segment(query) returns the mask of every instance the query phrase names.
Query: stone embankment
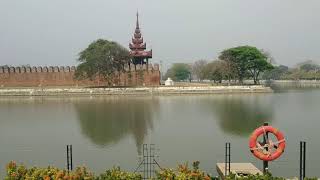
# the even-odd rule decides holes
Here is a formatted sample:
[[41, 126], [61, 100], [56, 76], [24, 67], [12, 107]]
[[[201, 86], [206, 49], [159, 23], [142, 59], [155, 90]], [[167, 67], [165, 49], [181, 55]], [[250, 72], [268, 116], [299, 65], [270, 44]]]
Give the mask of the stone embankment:
[[60, 88], [62, 87], [56, 88], [0, 88], [0, 96], [52, 96], [87, 95], [149, 95], [159, 95], [182, 94], [212, 94], [235, 93], [270, 93], [274, 91], [271, 88], [263, 86], [218, 86], [196, 87], [171, 87], [162, 86], [158, 87], [147, 87], [125, 88], [76, 88], [72, 87]]

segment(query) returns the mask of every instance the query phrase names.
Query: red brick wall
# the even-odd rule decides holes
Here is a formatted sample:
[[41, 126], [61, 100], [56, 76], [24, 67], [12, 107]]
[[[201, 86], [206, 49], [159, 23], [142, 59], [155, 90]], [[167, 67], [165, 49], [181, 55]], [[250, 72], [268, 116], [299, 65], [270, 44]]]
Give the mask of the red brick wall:
[[[65, 67], [49, 66], [51, 67], [0, 67], [0, 87], [28, 87], [51, 86], [103, 86], [107, 85], [107, 82], [101, 79], [97, 78], [93, 81], [87, 80], [83, 80], [79, 81], [74, 79], [74, 73], [76, 69], [74, 66], [70, 67], [69, 66]], [[149, 65], [149, 67], [143, 66], [137, 66], [136, 70], [134, 70], [134, 66], [132, 64], [130, 69], [126, 66], [126, 72], [122, 73], [113, 80], [113, 85], [120, 86], [158, 86], [160, 83], [160, 74], [159, 67], [156, 63], [156, 65]]]

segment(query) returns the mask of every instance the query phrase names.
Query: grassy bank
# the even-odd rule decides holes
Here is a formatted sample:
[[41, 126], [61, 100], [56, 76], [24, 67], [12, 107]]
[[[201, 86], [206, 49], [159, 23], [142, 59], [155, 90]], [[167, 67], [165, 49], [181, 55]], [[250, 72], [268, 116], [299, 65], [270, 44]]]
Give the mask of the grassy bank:
[[[143, 178], [141, 174], [123, 171], [118, 167], [108, 170], [103, 173], [96, 175], [84, 167], [80, 167], [76, 168], [76, 170], [69, 172], [63, 169], [52, 167], [41, 168], [37, 167], [28, 168], [22, 165], [18, 165], [14, 162], [9, 162], [6, 167], [6, 173], [5, 180], [142, 180]], [[204, 180], [219, 179], [216, 177], [212, 177], [205, 172], [199, 169], [199, 161], [193, 163], [192, 168], [189, 168], [187, 164], [180, 165], [174, 169], [164, 168], [158, 171], [153, 179], [158, 180]], [[246, 177], [239, 176], [233, 175], [226, 177], [227, 180], [232, 180], [236, 179], [240, 180], [245, 179], [254, 180], [284, 180], [287, 178], [276, 177], [272, 177], [271, 173], [266, 175], [253, 175]], [[306, 180], [317, 180], [317, 178], [306, 178]]]

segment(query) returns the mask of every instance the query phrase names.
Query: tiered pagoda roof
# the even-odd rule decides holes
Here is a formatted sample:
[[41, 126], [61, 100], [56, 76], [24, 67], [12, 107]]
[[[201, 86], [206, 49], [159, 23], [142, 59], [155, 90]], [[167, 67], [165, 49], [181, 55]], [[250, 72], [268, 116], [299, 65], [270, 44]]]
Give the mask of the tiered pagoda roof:
[[129, 43], [129, 47], [131, 51], [130, 52], [131, 57], [141, 59], [145, 59], [152, 58], [152, 50], [148, 51], [146, 51], [146, 44], [143, 40], [143, 39], [139, 25], [139, 16], [137, 12], [136, 26], [133, 38], [131, 43]]

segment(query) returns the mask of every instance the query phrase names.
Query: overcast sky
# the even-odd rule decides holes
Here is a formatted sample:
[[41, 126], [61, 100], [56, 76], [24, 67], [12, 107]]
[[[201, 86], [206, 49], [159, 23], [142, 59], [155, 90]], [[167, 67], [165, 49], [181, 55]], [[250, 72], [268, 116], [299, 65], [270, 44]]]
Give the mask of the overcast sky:
[[192, 62], [198, 59], [215, 59], [223, 49], [241, 45], [250, 45], [269, 51], [279, 64], [293, 65], [299, 62], [310, 59], [320, 62], [320, 0], [314, 0], [0, 0], [0, 64], [17, 65], [76, 65], [78, 54], [81, 50], [87, 47], [89, 43], [99, 38], [116, 41], [127, 47], [133, 33], [135, 25], [135, 14], [139, 9], [142, 32], [148, 47], [153, 49], [153, 62], [163, 61], [166, 66], [175, 62]]

